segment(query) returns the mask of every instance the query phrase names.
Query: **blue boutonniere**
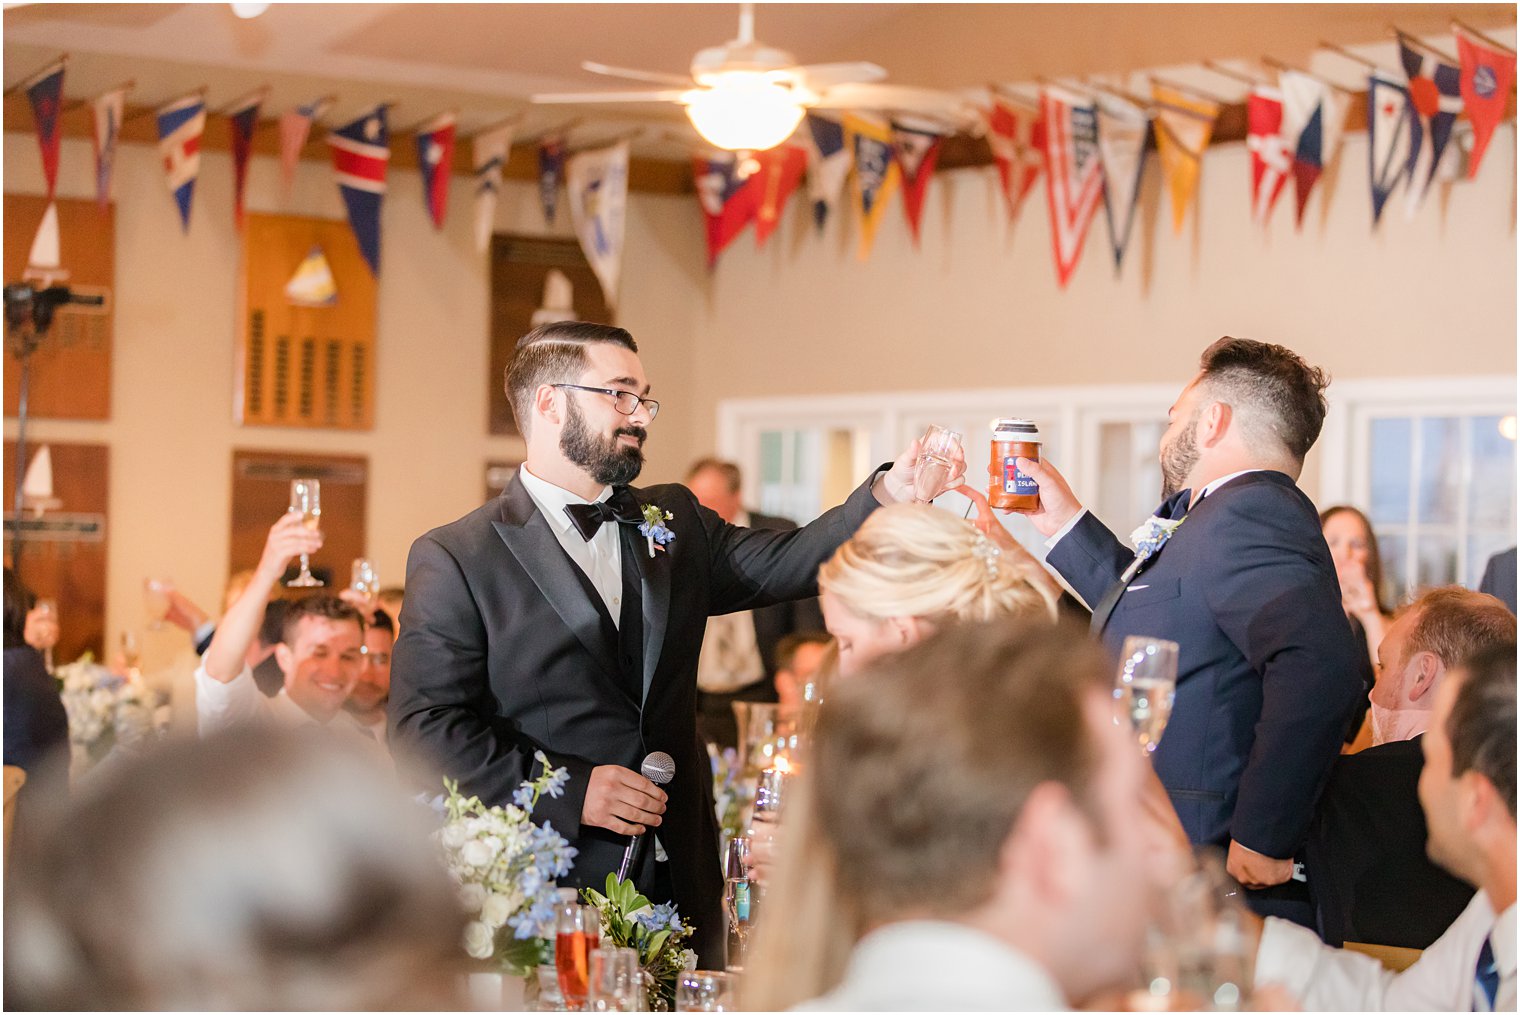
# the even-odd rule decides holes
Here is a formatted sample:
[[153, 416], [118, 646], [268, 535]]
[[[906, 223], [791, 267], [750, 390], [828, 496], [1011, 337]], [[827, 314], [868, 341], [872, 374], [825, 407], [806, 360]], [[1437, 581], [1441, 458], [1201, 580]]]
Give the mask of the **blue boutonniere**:
[[1122, 580], [1126, 582], [1134, 576], [1145, 562], [1160, 551], [1186, 519], [1164, 519], [1153, 515], [1130, 535], [1136, 547], [1136, 556], [1123, 575]]
[[663, 551], [666, 545], [674, 540], [675, 535], [663, 522], [674, 519], [672, 513], [652, 504], [643, 504], [641, 510], [644, 521], [639, 525], [639, 532], [646, 538], [649, 556], [654, 557], [657, 549]]

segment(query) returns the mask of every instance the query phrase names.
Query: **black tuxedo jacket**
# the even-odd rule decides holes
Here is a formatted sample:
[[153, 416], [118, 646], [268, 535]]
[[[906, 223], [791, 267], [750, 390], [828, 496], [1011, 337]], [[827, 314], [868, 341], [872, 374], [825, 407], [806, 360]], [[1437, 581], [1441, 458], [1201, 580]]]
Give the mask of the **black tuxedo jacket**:
[[[1183, 523], [1129, 583], [1100, 633], [1103, 642], [1116, 657], [1127, 635], [1148, 635], [1176, 641], [1180, 647], [1175, 701], [1171, 718], [1152, 760], [1193, 843], [1227, 846], [1230, 838], [1259, 853], [1281, 859], [1292, 857], [1303, 841], [1316, 800], [1340, 746], [1360, 688], [1352, 634], [1341, 603], [1336, 575], [1314, 506], [1285, 474], [1260, 470], [1231, 480], [1195, 504]], [[1089, 513], [1049, 553], [1047, 560], [1089, 604], [1096, 604], [1120, 577], [1135, 555]]]
[[[754, 609], [752, 614], [756, 635], [756, 641], [763, 665], [768, 692], [767, 700], [776, 700], [774, 678], [776, 666], [775, 653], [777, 645], [781, 639], [794, 632], [823, 629], [823, 622], [817, 599], [811, 597]], [[790, 530], [798, 527], [795, 522], [787, 518], [750, 512], [750, 526], [756, 528]]]
[[[642, 699], [634, 699], [605, 625], [605, 614], [518, 478], [498, 498], [466, 516], [420, 537], [410, 549], [400, 633], [394, 652], [389, 709], [392, 751], [421, 755], [489, 805], [504, 804], [521, 781], [533, 773], [537, 749], [572, 776], [562, 798], [540, 800], [535, 820], [548, 820], [580, 850], [566, 884], [598, 887], [620, 863], [627, 838], [579, 823], [588, 779], [594, 766], [620, 765], [636, 771], [647, 752], [666, 751], [676, 761], [667, 810], [657, 835], [669, 855], [674, 900], [697, 931], [694, 944], [706, 968], [721, 968], [724, 949], [717, 825], [712, 804], [710, 763], [695, 730], [697, 662], [707, 617], [816, 594], [816, 570], [878, 505], [867, 481], [846, 502], [802, 528], [784, 531], [734, 527], [703, 507], [683, 485], [631, 489], [634, 501], [668, 510], [675, 539], [651, 558], [642, 538], [624, 538], [625, 576], [630, 556], [639, 570], [642, 605]], [[652, 875], [652, 849], [634, 878], [644, 888]]]
[[1420, 736], [1410, 740], [1387, 743], [1337, 760], [1305, 844], [1304, 859], [1321, 935], [1331, 946], [1353, 941], [1424, 949], [1440, 937], [1468, 904], [1475, 890], [1432, 863], [1426, 853], [1427, 827], [1416, 789], [1424, 763]]

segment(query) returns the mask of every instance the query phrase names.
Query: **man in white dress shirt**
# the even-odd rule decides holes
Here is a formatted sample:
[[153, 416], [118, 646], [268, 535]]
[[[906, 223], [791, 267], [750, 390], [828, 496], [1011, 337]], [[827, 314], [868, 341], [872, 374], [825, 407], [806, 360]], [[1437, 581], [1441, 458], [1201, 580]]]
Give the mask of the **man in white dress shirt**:
[[1437, 690], [1431, 722], [1422, 740], [1425, 761], [1418, 791], [1429, 829], [1428, 852], [1445, 869], [1480, 888], [1466, 909], [1412, 967], [1397, 975], [1387, 972], [1375, 958], [1326, 947], [1309, 931], [1269, 917], [1262, 928], [1256, 964], [1256, 983], [1283, 985], [1302, 1000], [1306, 1010], [1349, 1010], [1516, 1011], [1516, 644], [1511, 641], [1476, 654], [1463, 668], [1449, 673]]

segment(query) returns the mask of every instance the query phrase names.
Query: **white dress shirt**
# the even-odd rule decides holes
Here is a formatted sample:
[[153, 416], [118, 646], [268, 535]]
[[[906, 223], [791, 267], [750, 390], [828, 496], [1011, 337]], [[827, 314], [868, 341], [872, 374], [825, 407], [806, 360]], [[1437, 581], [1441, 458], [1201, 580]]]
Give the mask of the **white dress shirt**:
[[1496, 918], [1486, 892], [1480, 890], [1444, 934], [1425, 950], [1419, 960], [1402, 973], [1392, 973], [1373, 957], [1325, 946], [1312, 931], [1276, 918], [1266, 919], [1256, 960], [1255, 982], [1281, 984], [1301, 1001], [1305, 1010], [1396, 1011], [1461, 1011], [1488, 1010], [1486, 1000], [1478, 1001], [1475, 978], [1477, 960], [1485, 939], [1490, 935], [1499, 977], [1495, 1011], [1516, 1011], [1516, 908], [1513, 903]]
[[323, 726], [341, 735], [344, 741], [361, 742], [366, 750], [385, 753], [383, 736], [361, 726], [351, 715], [341, 712], [328, 723], [322, 724], [289, 698], [283, 686], [274, 697], [266, 696], [259, 688], [247, 663], [232, 681], [224, 683], [209, 676], [202, 661], [194, 673], [198, 734], [203, 737], [234, 726], [249, 723], [295, 728], [305, 725]]
[[590, 541], [584, 539], [565, 509], [568, 505], [606, 502], [612, 495], [612, 487], [604, 487], [595, 500], [590, 501], [539, 478], [523, 466], [520, 473], [524, 488], [547, 521], [563, 549], [591, 582], [601, 597], [615, 626], [620, 623], [621, 601], [623, 582], [621, 559], [621, 543], [617, 524], [602, 524]]
[[1045, 970], [1004, 942], [980, 930], [952, 922], [927, 920], [893, 923], [867, 934], [854, 949], [842, 983], [833, 991], [793, 1010], [838, 1011], [1064, 1011], [1070, 1008], [1061, 991]]

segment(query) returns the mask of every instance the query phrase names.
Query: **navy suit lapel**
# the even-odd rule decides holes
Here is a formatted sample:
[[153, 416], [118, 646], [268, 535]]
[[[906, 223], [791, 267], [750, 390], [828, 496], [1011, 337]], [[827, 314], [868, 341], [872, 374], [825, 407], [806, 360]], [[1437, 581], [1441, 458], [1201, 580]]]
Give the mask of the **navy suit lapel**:
[[588, 596], [575, 573], [576, 565], [565, 552], [549, 524], [539, 511], [518, 477], [514, 476], [500, 497], [501, 519], [492, 522], [494, 529], [534, 582], [543, 596], [587, 651], [614, 682], [619, 681], [615, 645], [609, 645], [603, 633], [601, 614]]
[[[643, 696], [646, 701], [658, 665], [667, 629], [671, 581], [671, 548], [657, 549], [653, 557], [649, 556], [647, 542], [634, 528], [634, 537], [631, 541], [641, 576], [643, 619]], [[639, 492], [630, 489], [630, 494], [642, 509], [643, 504]]]
[[[1165, 549], [1164, 545], [1136, 567], [1133, 573], [1114, 583], [1093, 611], [1090, 628], [1094, 635], [1100, 636], [1130, 584], [1152, 565]], [[1186, 517], [1190, 512], [1191, 490], [1184, 489], [1165, 500], [1152, 516], [1168, 520], [1178, 520]]]

